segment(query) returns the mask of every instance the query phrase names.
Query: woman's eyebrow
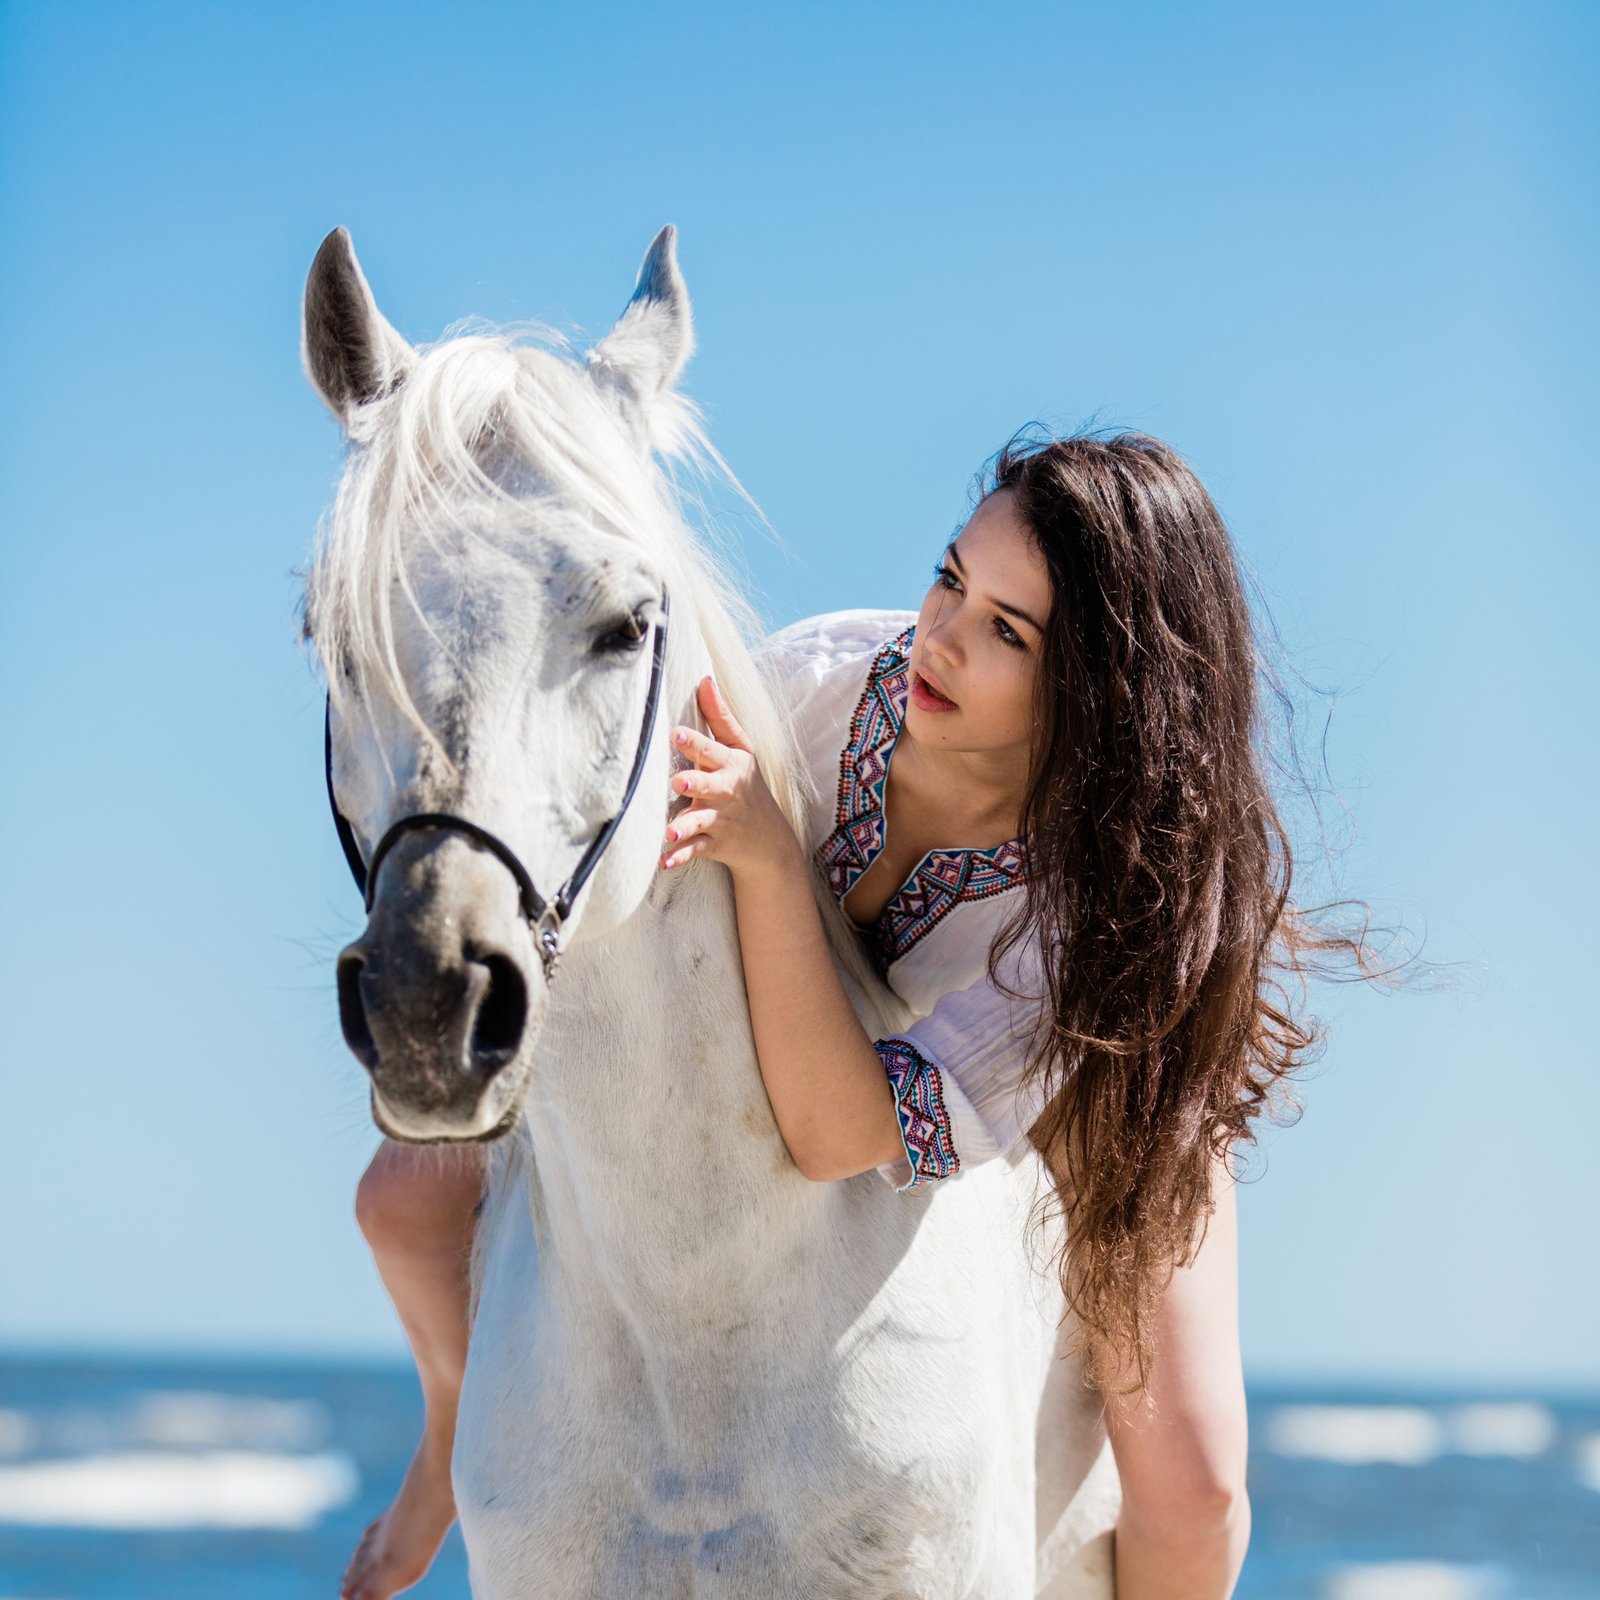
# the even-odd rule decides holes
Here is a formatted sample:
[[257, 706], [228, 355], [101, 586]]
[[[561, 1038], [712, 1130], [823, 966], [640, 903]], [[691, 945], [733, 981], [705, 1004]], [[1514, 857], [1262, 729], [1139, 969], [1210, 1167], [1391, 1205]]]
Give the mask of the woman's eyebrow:
[[[987, 601], [997, 608], [1030, 624], [1042, 635], [1044, 631], [1043, 626], [1024, 610], [992, 596], [986, 596]], [[962, 577], [966, 577], [965, 569], [958, 552], [956, 544], [953, 540], [946, 548], [946, 554]]]

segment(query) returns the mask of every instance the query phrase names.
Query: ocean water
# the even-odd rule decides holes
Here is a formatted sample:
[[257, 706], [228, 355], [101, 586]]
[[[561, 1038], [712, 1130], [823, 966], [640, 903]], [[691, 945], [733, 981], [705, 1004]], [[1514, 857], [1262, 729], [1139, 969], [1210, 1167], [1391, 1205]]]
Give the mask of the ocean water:
[[[392, 1495], [415, 1440], [421, 1412], [414, 1379], [404, 1367], [0, 1357], [0, 1600], [330, 1600], [359, 1533]], [[1250, 1384], [1252, 1542], [1237, 1600], [1600, 1600], [1600, 1395], [1431, 1392]], [[431, 1574], [412, 1594], [427, 1600], [467, 1596], [465, 1557], [454, 1533]]]

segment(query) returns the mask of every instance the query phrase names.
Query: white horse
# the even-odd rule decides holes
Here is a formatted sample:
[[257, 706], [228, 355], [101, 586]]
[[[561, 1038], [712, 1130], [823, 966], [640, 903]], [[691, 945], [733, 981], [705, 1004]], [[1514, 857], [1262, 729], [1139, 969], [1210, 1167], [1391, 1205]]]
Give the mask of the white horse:
[[[490, 1597], [1107, 1597], [1113, 1593], [1111, 1540], [1120, 1495], [1099, 1401], [1061, 1349], [1059, 1288], [1022, 1243], [1043, 1170], [1033, 1155], [902, 1194], [870, 1172], [847, 1182], [811, 1183], [791, 1163], [770, 1112], [753, 1050], [728, 873], [711, 860], [658, 872], [672, 763], [669, 727], [697, 717], [693, 686], [714, 671], [792, 822], [804, 800], [785, 717], [747, 644], [756, 621], [686, 525], [664, 463], [713, 457], [676, 382], [693, 340], [670, 226], [654, 241], [622, 318], [584, 358], [495, 330], [411, 348], [379, 313], [343, 229], [319, 249], [306, 289], [303, 357], [312, 382], [345, 428], [350, 449], [307, 587], [306, 620], [329, 676], [330, 793], [350, 823], [370, 919], [339, 960], [341, 1018], [384, 1131], [416, 1142], [503, 1138], [493, 1149], [474, 1272], [475, 1314], [456, 1443], [454, 1483], [476, 1596]], [[911, 1019], [870, 970], [821, 884], [816, 894], [862, 1023], [880, 1037]], [[562, 926], [529, 927], [597, 838], [606, 845]], [[659, 710], [650, 704], [651, 661], [671, 602]], [[638, 794], [609, 832], [639, 752]]]

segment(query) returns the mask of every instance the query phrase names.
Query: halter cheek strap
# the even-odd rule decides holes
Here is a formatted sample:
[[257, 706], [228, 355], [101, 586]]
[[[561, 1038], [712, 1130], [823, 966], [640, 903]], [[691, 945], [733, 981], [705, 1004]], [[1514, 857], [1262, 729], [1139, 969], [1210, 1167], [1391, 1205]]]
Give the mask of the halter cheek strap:
[[618, 829], [640, 781], [660, 701], [668, 626], [669, 598], [664, 586], [654, 636], [651, 669], [644, 714], [631, 770], [620, 805], [583, 852], [573, 872], [548, 902], [540, 893], [514, 850], [492, 832], [467, 818], [441, 812], [413, 813], [394, 822], [376, 843], [370, 862], [364, 861], [351, 824], [338, 807], [334, 791], [332, 763], [331, 701], [325, 705], [325, 774], [328, 798], [342, 850], [369, 914], [372, 908], [377, 877], [385, 856], [405, 833], [427, 829], [442, 829], [464, 834], [497, 858], [511, 874], [518, 887], [521, 913], [531, 928], [547, 982], [553, 977], [561, 955], [561, 938], [574, 901]]

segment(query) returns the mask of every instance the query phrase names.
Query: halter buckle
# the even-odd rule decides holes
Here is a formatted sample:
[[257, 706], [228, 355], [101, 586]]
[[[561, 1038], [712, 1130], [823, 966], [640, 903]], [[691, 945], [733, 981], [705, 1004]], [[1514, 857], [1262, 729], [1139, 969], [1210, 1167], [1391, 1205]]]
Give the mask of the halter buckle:
[[543, 966], [546, 982], [552, 981], [560, 961], [561, 951], [559, 942], [563, 919], [558, 908], [552, 905], [543, 914], [531, 930]]

